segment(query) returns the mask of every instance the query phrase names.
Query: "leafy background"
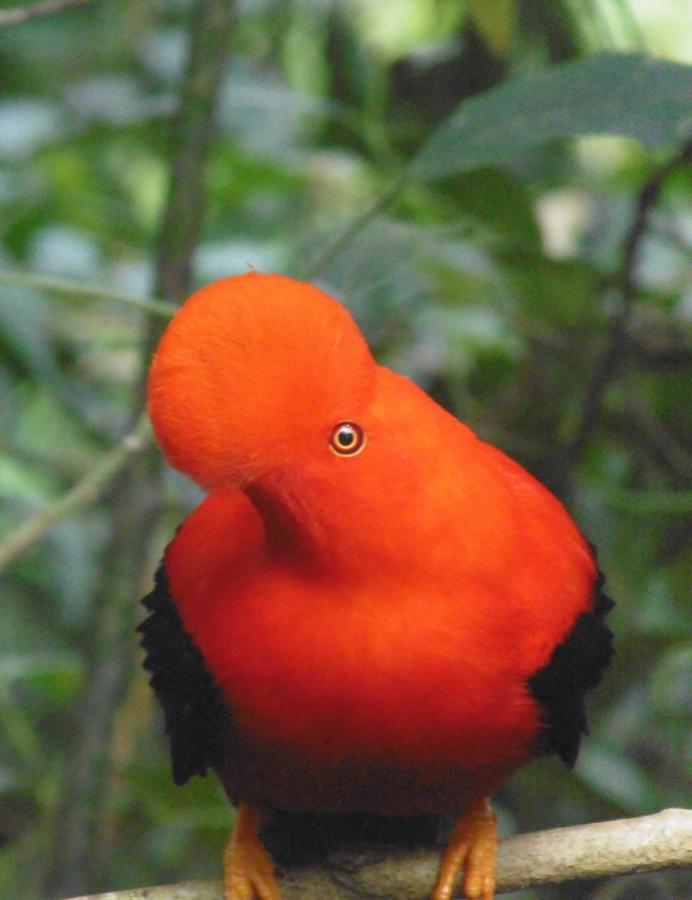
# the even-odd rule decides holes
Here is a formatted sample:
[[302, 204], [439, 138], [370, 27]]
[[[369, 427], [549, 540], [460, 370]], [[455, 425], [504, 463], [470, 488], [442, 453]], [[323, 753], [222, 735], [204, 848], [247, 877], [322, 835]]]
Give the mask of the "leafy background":
[[[623, 277], [623, 252], [641, 190], [689, 139], [692, 107], [692, 16], [687, 0], [389, 0], [381, 5], [361, 0], [237, 0], [222, 77], [217, 124], [205, 169], [206, 208], [193, 262], [193, 284], [252, 267], [312, 276], [351, 306], [382, 361], [412, 376], [490, 441], [504, 448], [560, 494], [596, 545], [614, 598], [618, 659], [591, 705], [592, 733], [572, 774], [545, 760], [515, 777], [496, 797], [504, 833], [634, 815], [689, 804], [692, 645], [689, 628], [691, 462], [690, 432], [691, 168], [672, 167], [644, 223], [631, 285]], [[141, 397], [141, 370], [160, 320], [107, 294], [147, 297], [159, 290], [156, 268], [171, 160], [170, 124], [181, 90], [195, 3], [99, 0], [81, 8], [0, 31], [0, 530], [7, 537], [101, 462], [131, 425]], [[143, 676], [132, 628], [161, 550], [199, 494], [149, 452], [130, 460], [99, 497], [82, 505], [6, 568], [0, 603], [0, 895], [29, 899], [215, 875], [231, 815], [213, 779], [198, 779], [181, 791], [171, 785], [161, 721]], [[671, 872], [525, 893], [521, 897], [666, 897], [692, 895], [690, 880]], [[93, 296], [54, 287], [58, 277], [93, 288]], [[16, 271], [46, 276], [43, 288], [21, 275]], [[599, 371], [605, 388], [588, 404]]]

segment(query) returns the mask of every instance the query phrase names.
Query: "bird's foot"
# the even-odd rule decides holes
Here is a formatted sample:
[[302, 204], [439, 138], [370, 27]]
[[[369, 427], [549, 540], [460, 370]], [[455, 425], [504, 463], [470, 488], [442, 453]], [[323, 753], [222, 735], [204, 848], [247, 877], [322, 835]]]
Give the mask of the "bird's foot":
[[224, 900], [280, 900], [280, 892], [274, 872], [273, 864], [269, 854], [258, 838], [260, 819], [259, 812], [242, 802], [238, 807], [236, 824], [224, 850]]
[[493, 900], [495, 893], [495, 861], [497, 842], [496, 817], [491, 808], [489, 799], [485, 798], [465, 811], [455, 825], [450, 840], [441, 860], [438, 876], [431, 900], [451, 900], [459, 872], [463, 867], [464, 871], [463, 889], [465, 897], [469, 900]]

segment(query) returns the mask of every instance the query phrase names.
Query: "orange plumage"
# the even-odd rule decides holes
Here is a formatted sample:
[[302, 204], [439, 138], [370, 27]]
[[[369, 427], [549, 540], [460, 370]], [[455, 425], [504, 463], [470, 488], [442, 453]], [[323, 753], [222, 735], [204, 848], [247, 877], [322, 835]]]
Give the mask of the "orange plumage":
[[[214, 765], [232, 801], [263, 812], [360, 813], [406, 816], [473, 809], [513, 771], [538, 753], [554, 751], [573, 762], [583, 726], [583, 693], [597, 682], [610, 654], [610, 634], [601, 619], [610, 604], [601, 594], [593, 554], [562, 505], [526, 471], [436, 405], [415, 384], [375, 362], [348, 311], [318, 289], [280, 276], [253, 273], [216, 282], [192, 296], [170, 323], [153, 357], [148, 406], [158, 439], [170, 462], [210, 491], [168, 547], [156, 594], [146, 600], [155, 613], [143, 627], [154, 683], [167, 715], [178, 781]], [[207, 693], [196, 700], [188, 665], [178, 667], [161, 638], [162, 594], [167, 596], [166, 616], [183, 626], [176, 638], [196, 660], [209, 682]], [[202, 739], [181, 710], [180, 691], [210, 709]], [[262, 898], [277, 897], [276, 886], [248, 875], [249, 888]], [[236, 846], [230, 869], [244, 868]], [[234, 885], [229, 875], [227, 897], [241, 897]], [[492, 896], [487, 880], [477, 896]], [[450, 896], [439, 883], [435, 897]]]

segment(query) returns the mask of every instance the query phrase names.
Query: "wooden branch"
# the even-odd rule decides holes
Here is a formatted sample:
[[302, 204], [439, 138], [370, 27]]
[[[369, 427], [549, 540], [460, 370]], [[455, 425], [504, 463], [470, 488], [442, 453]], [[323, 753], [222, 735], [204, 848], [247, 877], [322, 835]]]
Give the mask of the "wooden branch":
[[40, 0], [40, 2], [33, 3], [28, 5], [0, 11], [0, 28], [19, 24], [48, 15], [61, 12], [74, 7], [86, 5], [90, 0]]
[[[497, 865], [497, 893], [505, 893], [536, 885], [659, 870], [664, 868], [692, 866], [692, 810], [669, 809], [653, 815], [531, 833], [502, 840], [499, 845]], [[308, 868], [289, 871], [281, 880], [283, 900], [340, 900], [367, 895], [405, 900], [420, 900], [429, 896], [435, 877], [439, 854], [428, 851], [405, 854], [397, 853], [368, 860], [363, 853], [339, 854], [338, 859], [330, 860], [329, 868]], [[221, 882], [209, 881], [138, 889], [81, 897], [76, 900], [222, 900]]]

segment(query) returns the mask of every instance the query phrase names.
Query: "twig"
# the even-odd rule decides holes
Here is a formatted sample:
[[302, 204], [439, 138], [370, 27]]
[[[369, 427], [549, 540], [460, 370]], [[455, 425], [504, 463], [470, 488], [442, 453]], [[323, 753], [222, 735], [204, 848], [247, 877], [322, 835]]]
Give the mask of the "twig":
[[346, 247], [373, 221], [386, 209], [401, 191], [405, 183], [407, 173], [404, 173], [382, 192], [373, 204], [354, 220], [308, 263], [301, 273], [301, 277], [306, 280], [310, 280], [322, 273], [329, 264]]
[[610, 383], [615, 375], [627, 342], [627, 331], [637, 290], [637, 269], [640, 257], [642, 241], [645, 235], [651, 213], [657, 201], [665, 181], [674, 170], [692, 160], [692, 140], [670, 160], [651, 175], [639, 192], [631, 224], [626, 235], [619, 277], [619, 304], [612, 321], [606, 347], [601, 360], [586, 391], [578, 424], [566, 449], [566, 455], [572, 464], [578, 458], [591, 435], [600, 416], [604, 396]]
[[128, 459], [145, 447], [150, 437], [150, 427], [146, 415], [142, 415], [134, 429], [128, 434], [68, 491], [26, 521], [0, 544], [0, 572], [39, 541], [61, 520], [71, 515], [86, 504], [92, 503], [99, 497], [113, 477], [118, 473]]
[[[499, 845], [497, 863], [497, 893], [504, 893], [537, 885], [626, 874], [692, 865], [692, 810], [669, 809], [653, 815], [531, 833], [502, 840]], [[360, 849], [356, 855], [339, 854], [339, 873], [338, 884], [327, 868], [309, 868], [290, 871], [281, 881], [283, 900], [346, 900], [363, 894], [400, 900], [418, 900], [429, 896], [439, 859], [439, 853], [423, 851], [408, 854], [392, 853], [382, 860], [381, 853], [375, 862], [364, 860]], [[75, 900], [222, 900], [221, 882], [195, 882], [80, 897]]]
[[0, 11], [0, 27], [6, 27], [21, 24], [27, 21], [48, 15], [61, 12], [74, 7], [86, 5], [90, 0], [41, 0], [41, 1], [21, 7]]
[[692, 481], [692, 455], [688, 450], [668, 429], [657, 417], [642, 392], [630, 391], [628, 397], [629, 428], [633, 427], [641, 437], [648, 452], [658, 460], [666, 469], [673, 485], [680, 489], [690, 488]]
[[0, 574], [11, 564], [44, 538], [60, 521], [75, 514], [83, 507], [97, 501], [107, 489], [110, 483], [133, 456], [146, 448], [151, 438], [151, 428], [146, 413], [141, 413], [130, 431], [89, 470], [85, 475], [63, 494], [24, 522], [0, 542]]
[[0, 270], [0, 283], [12, 284], [32, 289], [56, 294], [71, 297], [110, 301], [135, 307], [147, 313], [161, 318], [168, 319], [175, 313], [176, 309], [175, 305], [161, 300], [138, 297], [120, 292], [63, 278], [13, 270]]

